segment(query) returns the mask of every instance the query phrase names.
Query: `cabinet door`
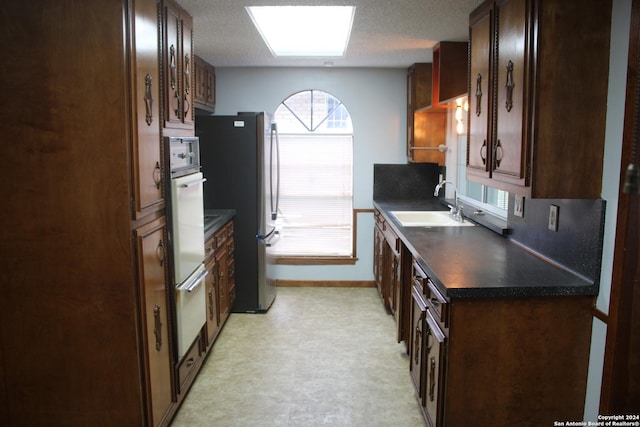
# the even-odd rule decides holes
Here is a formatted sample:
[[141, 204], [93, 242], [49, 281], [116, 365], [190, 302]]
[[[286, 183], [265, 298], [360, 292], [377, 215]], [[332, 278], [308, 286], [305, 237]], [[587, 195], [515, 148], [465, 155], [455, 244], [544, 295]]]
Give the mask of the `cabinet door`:
[[384, 262], [383, 257], [383, 250], [385, 242], [383, 233], [380, 229], [380, 227], [377, 223], [374, 229], [374, 278], [380, 295], [382, 295], [383, 266]]
[[163, 54], [164, 72], [166, 76], [165, 85], [165, 109], [164, 113], [165, 127], [171, 127], [171, 125], [180, 124], [182, 120], [181, 115], [182, 108], [181, 103], [182, 101], [180, 83], [179, 79], [181, 71], [180, 59], [182, 54], [181, 49], [180, 28], [181, 26], [180, 13], [171, 3], [165, 3], [163, 8], [164, 14], [163, 18], [164, 34], [164, 50]]
[[413, 135], [414, 123], [415, 97], [415, 81], [416, 75], [415, 66], [413, 66], [408, 69], [407, 78], [407, 122], [406, 127], [407, 131], [406, 144], [406, 153], [408, 162], [413, 162], [413, 148], [414, 144]]
[[205, 280], [206, 290], [206, 322], [207, 340], [206, 347], [208, 348], [212, 345], [219, 328], [218, 295], [217, 282], [215, 278], [216, 271], [214, 258], [207, 263], [205, 267], [209, 274], [207, 275]]
[[440, 418], [441, 418], [440, 391], [442, 387], [440, 384], [445, 360], [445, 346], [446, 338], [444, 333], [440, 328], [429, 308], [427, 308], [425, 318], [425, 327], [426, 331], [425, 344], [425, 355], [423, 363], [425, 374], [424, 373], [425, 388], [424, 403], [426, 416], [430, 425], [435, 427], [442, 425]]
[[171, 359], [170, 354], [168, 305], [167, 301], [166, 231], [165, 218], [163, 217], [139, 228], [135, 231], [137, 239], [140, 283], [144, 324], [144, 338], [146, 342], [147, 376], [147, 382], [146, 387], [150, 397], [150, 425], [157, 426], [162, 423], [171, 406], [173, 397], [171, 374]]
[[207, 68], [206, 79], [206, 102], [209, 107], [213, 110], [215, 110], [216, 97], [215, 86], [216, 81], [215, 80], [215, 68], [212, 66]]
[[230, 234], [228, 240], [226, 249], [227, 253], [227, 272], [226, 281], [228, 300], [229, 312], [232, 309], [234, 304], [236, 295], [235, 278], [235, 248], [234, 243], [233, 234]]
[[195, 85], [193, 89], [193, 100], [195, 105], [202, 104], [206, 103], [206, 71], [204, 62], [199, 57], [195, 56], [194, 59], [194, 75]]
[[135, 2], [134, 38], [133, 45], [136, 52], [133, 56], [134, 72], [134, 98], [133, 103], [136, 109], [136, 117], [137, 131], [134, 135], [134, 167], [137, 171], [134, 175], [135, 207], [136, 219], [148, 212], [160, 208], [163, 200], [162, 193], [162, 177], [160, 152], [161, 148], [159, 106], [161, 101], [159, 88], [160, 82], [158, 66], [158, 54], [159, 50], [157, 37], [153, 37], [157, 32], [157, 8], [155, 0], [143, 0]]
[[525, 106], [525, 90], [527, 89], [528, 73], [525, 72], [527, 64], [525, 57], [527, 37], [526, 31], [528, 27], [526, 0], [505, 0], [496, 3], [496, 23], [497, 45], [496, 70], [495, 75], [497, 79], [496, 86], [497, 91], [496, 102], [496, 125], [492, 166], [494, 179], [509, 180], [515, 183], [524, 178], [526, 155], [528, 145], [525, 130], [525, 118], [528, 110]]
[[426, 404], [425, 393], [425, 373], [423, 363], [425, 352], [426, 332], [425, 326], [426, 304], [422, 296], [422, 290], [415, 285], [412, 288], [412, 300], [411, 323], [409, 354], [410, 358], [410, 375], [422, 406]]
[[219, 306], [219, 315], [220, 323], [223, 324], [226, 320], [229, 314], [230, 310], [229, 294], [228, 290], [227, 279], [228, 270], [227, 265], [227, 254], [223, 247], [216, 253], [215, 262], [215, 273], [216, 286], [218, 290]]
[[181, 63], [182, 61], [182, 108], [183, 110], [181, 114], [183, 123], [192, 126], [194, 122], [193, 95], [194, 78], [193, 71], [194, 59], [192, 51], [193, 28], [192, 19], [183, 12], [181, 16], [182, 54]]
[[488, 176], [490, 147], [491, 147], [490, 130], [491, 83], [491, 44], [492, 11], [490, 3], [487, 7], [479, 10], [477, 14], [470, 17], [470, 42], [471, 46], [470, 67], [469, 113], [467, 173]]

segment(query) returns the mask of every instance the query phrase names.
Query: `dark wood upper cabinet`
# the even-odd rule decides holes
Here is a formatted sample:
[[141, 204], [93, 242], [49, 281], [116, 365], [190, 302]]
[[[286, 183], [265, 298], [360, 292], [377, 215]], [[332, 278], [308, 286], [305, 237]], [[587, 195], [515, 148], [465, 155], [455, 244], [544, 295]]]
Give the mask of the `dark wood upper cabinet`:
[[177, 407], [173, 392], [171, 349], [172, 326], [167, 289], [165, 251], [165, 213], [160, 172], [161, 80], [158, 65], [158, 4], [157, 0], [83, 1], [61, 0], [49, 2], [4, 2], [0, 16], [0, 31], [7, 56], [14, 59], [2, 72], [6, 102], [0, 104], [0, 112], [7, 118], [4, 134], [12, 143], [4, 147], [8, 161], [0, 174], [12, 189], [1, 194], [5, 209], [0, 219], [2, 234], [0, 256], [9, 268], [2, 269], [0, 308], [0, 425], [133, 426], [166, 426]]
[[444, 165], [445, 153], [438, 150], [439, 145], [446, 145], [446, 109], [432, 109], [432, 85], [433, 65], [429, 63], [417, 63], [409, 67], [407, 74], [407, 161], [411, 163], [432, 162]]
[[194, 106], [200, 109], [211, 113], [215, 112], [216, 95], [215, 88], [215, 67], [208, 63], [198, 56], [194, 56], [195, 85], [194, 92]]
[[435, 45], [433, 49], [432, 99], [432, 107], [437, 108], [443, 107], [446, 108], [446, 104], [467, 95], [468, 46], [468, 42], [455, 42], [443, 41]]
[[611, 9], [611, 1], [590, 0], [578, 3], [559, 0], [488, 0], [470, 14], [469, 118], [467, 176], [469, 180], [525, 196], [541, 198], [599, 198], [601, 193], [602, 161], [604, 147]]
[[164, 129], [185, 129], [193, 131], [194, 127], [194, 111], [193, 104], [194, 80], [194, 57], [192, 49], [193, 35], [193, 18], [177, 4], [170, 0], [162, 0], [162, 43], [163, 97], [163, 109]]

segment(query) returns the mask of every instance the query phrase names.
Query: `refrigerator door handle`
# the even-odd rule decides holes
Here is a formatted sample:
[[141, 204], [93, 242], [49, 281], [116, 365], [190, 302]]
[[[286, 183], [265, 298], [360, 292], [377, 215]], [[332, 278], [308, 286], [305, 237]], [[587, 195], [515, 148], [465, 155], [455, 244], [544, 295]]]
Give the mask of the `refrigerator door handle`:
[[[271, 123], [271, 130], [270, 137], [271, 141], [270, 148], [270, 195], [271, 219], [276, 221], [279, 208], [280, 173], [279, 169], [280, 165], [279, 144], [278, 132], [276, 123]], [[276, 160], [275, 165], [276, 179], [275, 202], [275, 210], [274, 207], [274, 187], [273, 183], [274, 177], [274, 133], [275, 135], [275, 152]]]

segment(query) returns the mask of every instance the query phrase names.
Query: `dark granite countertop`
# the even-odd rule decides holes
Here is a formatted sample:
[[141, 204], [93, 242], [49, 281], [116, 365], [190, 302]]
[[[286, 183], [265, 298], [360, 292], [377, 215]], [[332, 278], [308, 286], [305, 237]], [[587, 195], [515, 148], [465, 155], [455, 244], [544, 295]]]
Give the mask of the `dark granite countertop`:
[[204, 240], [207, 240], [226, 223], [235, 216], [236, 212], [234, 209], [206, 209], [204, 213]]
[[396, 200], [375, 200], [374, 205], [397, 233], [434, 283], [448, 298], [483, 298], [536, 296], [598, 295], [598, 283], [542, 258], [531, 251], [498, 234], [479, 225], [472, 227], [403, 227], [390, 212], [401, 210], [447, 210], [436, 197], [432, 199], [408, 201]]

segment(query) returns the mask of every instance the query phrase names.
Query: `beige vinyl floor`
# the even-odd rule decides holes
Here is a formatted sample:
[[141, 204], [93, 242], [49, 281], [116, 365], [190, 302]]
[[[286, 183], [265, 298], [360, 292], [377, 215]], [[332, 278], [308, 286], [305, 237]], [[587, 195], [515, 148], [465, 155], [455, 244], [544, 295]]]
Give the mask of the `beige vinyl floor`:
[[408, 372], [409, 360], [403, 343], [396, 343], [396, 324], [392, 316], [386, 313], [375, 288], [354, 288], [280, 287], [274, 304], [266, 314], [231, 314], [193, 386], [175, 417], [171, 427], [327, 426], [400, 427], [425, 426]]

